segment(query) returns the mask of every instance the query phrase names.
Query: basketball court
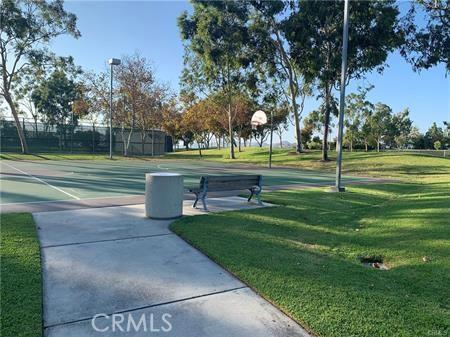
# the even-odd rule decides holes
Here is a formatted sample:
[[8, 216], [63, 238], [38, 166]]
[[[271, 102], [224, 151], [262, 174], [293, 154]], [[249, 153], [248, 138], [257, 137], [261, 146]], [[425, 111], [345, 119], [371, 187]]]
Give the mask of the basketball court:
[[[211, 175], [258, 174], [263, 175], [263, 190], [299, 188], [307, 186], [332, 186], [334, 182], [334, 174], [317, 171], [285, 168], [267, 168], [247, 165], [227, 164], [194, 160], [166, 160], [158, 159], [146, 160], [136, 159], [106, 160], [37, 160], [33, 161], [17, 160], [2, 160], [0, 165], [1, 169], [1, 189], [0, 204], [3, 212], [14, 211], [26, 211], [31, 209], [27, 206], [42, 204], [50, 205], [56, 202], [66, 202], [83, 203], [86, 207], [98, 205], [105, 206], [110, 205], [109, 200], [115, 205], [139, 203], [144, 193], [145, 185], [145, 174], [160, 171], [175, 172], [183, 175], [185, 186], [192, 186], [198, 184], [201, 175]], [[376, 179], [344, 176], [344, 184], [369, 182]]]

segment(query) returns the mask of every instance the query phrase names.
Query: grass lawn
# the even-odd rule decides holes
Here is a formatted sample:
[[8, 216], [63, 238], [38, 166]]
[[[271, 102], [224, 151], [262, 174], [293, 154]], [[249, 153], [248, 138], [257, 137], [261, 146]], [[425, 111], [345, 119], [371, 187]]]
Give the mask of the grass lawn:
[[[345, 167], [347, 173], [395, 177], [401, 181], [393, 183], [364, 185], [351, 187], [344, 194], [334, 194], [318, 188], [298, 191], [282, 191], [262, 194], [265, 201], [281, 205], [278, 207], [183, 218], [172, 225], [172, 230], [237, 276], [318, 336], [372, 336], [449, 336], [450, 329], [450, 160], [409, 154], [377, 153], [345, 153]], [[379, 270], [360, 264], [360, 257], [381, 256], [390, 270]], [[300, 159], [296, 156], [295, 166], [310, 168], [327, 165], [317, 162], [316, 158]], [[250, 155], [249, 161], [259, 161]]]
[[[446, 161], [433, 162], [428, 160], [435, 158], [428, 155], [420, 155], [410, 152], [387, 151], [378, 153], [372, 151], [370, 152], [343, 152], [343, 171], [347, 174], [367, 175], [379, 177], [405, 177], [405, 174], [438, 173], [445, 173], [448, 168], [444, 163]], [[236, 152], [236, 160], [229, 160], [229, 149], [218, 149], [202, 150], [203, 156], [200, 157], [197, 150], [184, 151], [182, 150], [172, 153], [167, 154], [164, 158], [177, 160], [184, 159], [214, 161], [225, 163], [241, 163], [267, 166], [269, 153], [267, 148], [260, 148], [254, 147], [250, 148], [243, 148], [243, 152]], [[293, 167], [304, 169], [313, 169], [335, 172], [335, 163], [336, 151], [329, 151], [330, 162], [321, 162], [321, 151], [310, 151], [297, 155], [292, 148], [275, 148], [273, 152], [273, 165]]]
[[36, 234], [36, 229], [31, 214], [4, 214], [0, 214], [1, 226], [1, 319], [1, 335], [7, 337], [35, 337], [42, 335], [42, 294], [40, 257], [39, 246]]

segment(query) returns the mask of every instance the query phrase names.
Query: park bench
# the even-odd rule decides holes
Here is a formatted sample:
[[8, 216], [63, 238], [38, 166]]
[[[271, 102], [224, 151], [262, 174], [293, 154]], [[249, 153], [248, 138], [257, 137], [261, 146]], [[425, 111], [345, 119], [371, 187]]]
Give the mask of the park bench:
[[263, 205], [260, 199], [260, 194], [262, 190], [262, 175], [234, 175], [232, 176], [202, 176], [200, 179], [200, 183], [198, 188], [190, 188], [188, 192], [195, 193], [196, 198], [192, 208], [196, 208], [198, 201], [201, 200], [205, 211], [207, 211], [206, 199], [208, 192], [217, 192], [232, 191], [248, 189], [251, 193], [248, 199], [249, 203], [253, 196], [256, 196], [259, 205]]

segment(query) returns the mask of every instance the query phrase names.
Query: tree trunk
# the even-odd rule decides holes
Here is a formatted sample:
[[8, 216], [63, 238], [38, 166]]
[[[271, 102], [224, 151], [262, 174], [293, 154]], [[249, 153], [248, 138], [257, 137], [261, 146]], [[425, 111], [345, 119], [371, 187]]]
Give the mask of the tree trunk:
[[350, 152], [353, 152], [353, 141], [351, 138], [350, 143]]
[[239, 134], [238, 139], [238, 152], [241, 152], [241, 137]]
[[145, 139], [146, 137], [145, 130], [141, 130], [141, 151], [143, 156], [145, 153]]
[[25, 136], [25, 134], [21, 125], [16, 108], [12, 99], [12, 98], [9, 93], [5, 93], [5, 98], [10, 108], [12, 114], [14, 118], [15, 123], [19, 138], [21, 145], [21, 150], [23, 154], [29, 153], [28, 149], [28, 145]]
[[377, 152], [380, 152], [380, 141], [381, 140], [377, 139]]
[[366, 139], [365, 142], [365, 152], [368, 152], [368, 143]]
[[234, 147], [233, 134], [232, 124], [231, 107], [231, 102], [229, 102], [228, 111], [228, 125], [229, 129], [230, 147], [230, 159], [235, 159]]
[[201, 158], [202, 156], [201, 145], [202, 144], [198, 142], [197, 145], [198, 143], [199, 154]]
[[125, 156], [128, 156], [129, 145], [130, 145], [132, 133], [133, 133], [133, 129], [129, 129], [129, 132], [126, 144], [123, 145], [126, 145], [126, 149], [125, 153], [126, 152]]
[[284, 45], [279, 32], [278, 28], [273, 27], [275, 28], [274, 32], [277, 40], [277, 47], [281, 57], [281, 62], [284, 66], [286, 70], [286, 74], [288, 77], [291, 96], [291, 102], [293, 110], [295, 126], [295, 130], [297, 143], [296, 148], [296, 152], [299, 153], [303, 152], [302, 146], [300, 124], [300, 118], [296, 99], [298, 94], [298, 83], [295, 71], [284, 48]]
[[280, 148], [283, 148], [282, 137], [282, 133], [281, 132], [277, 135], [279, 135], [280, 144]]
[[298, 112], [298, 108], [296, 98], [296, 91], [295, 86], [292, 80], [289, 81], [290, 84], [291, 100], [291, 102], [293, 109], [295, 128], [296, 137], [297, 143], [296, 148], [296, 152], [299, 153], [303, 152], [302, 146], [301, 135], [300, 122], [300, 118]]
[[330, 112], [329, 98], [330, 99], [329, 85], [328, 82], [325, 86], [325, 109], [324, 130], [323, 134], [322, 155], [322, 161], [328, 161], [328, 132], [329, 128]]

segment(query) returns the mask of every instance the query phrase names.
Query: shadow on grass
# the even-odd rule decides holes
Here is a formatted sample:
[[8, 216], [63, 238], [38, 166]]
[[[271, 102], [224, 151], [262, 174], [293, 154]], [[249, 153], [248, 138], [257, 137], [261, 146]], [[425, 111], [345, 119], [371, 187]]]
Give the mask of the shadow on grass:
[[[174, 223], [173, 230], [296, 318], [320, 336], [390, 336], [394, 330], [398, 335], [425, 335], [431, 331], [446, 331], [450, 306], [450, 276], [449, 239], [450, 197], [447, 183], [428, 185], [416, 183], [398, 184], [375, 184], [352, 188], [349, 193], [335, 194], [314, 190], [275, 192], [264, 195], [265, 201], [283, 205], [279, 207], [184, 218]], [[381, 255], [390, 267], [390, 271], [381, 271], [362, 266], [357, 257], [368, 255]], [[430, 262], [422, 261], [424, 256], [429, 257]], [[427, 196], [418, 198], [419, 193]]]

